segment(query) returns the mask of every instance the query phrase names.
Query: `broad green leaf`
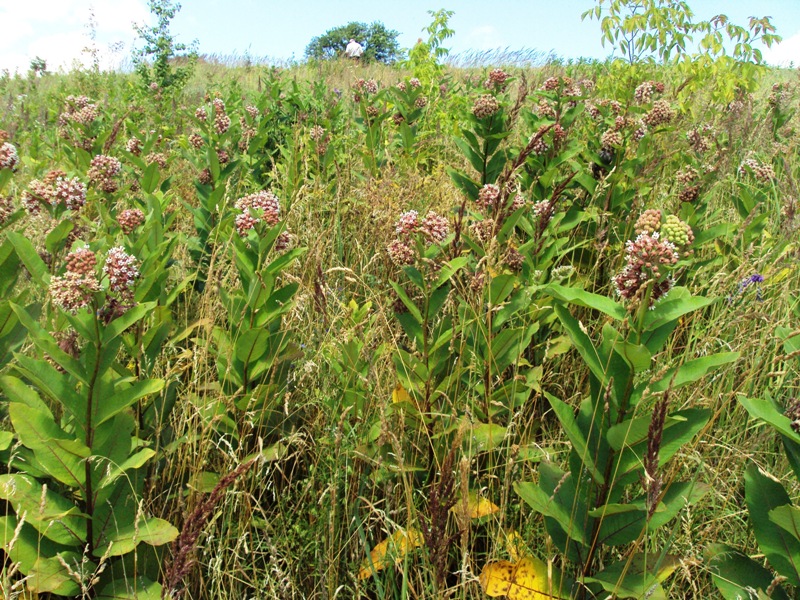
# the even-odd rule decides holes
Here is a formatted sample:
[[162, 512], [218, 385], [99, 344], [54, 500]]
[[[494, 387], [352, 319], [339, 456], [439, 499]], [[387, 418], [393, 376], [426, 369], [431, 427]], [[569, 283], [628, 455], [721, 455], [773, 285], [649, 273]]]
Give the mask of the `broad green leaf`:
[[47, 469], [48, 474], [59, 481], [82, 490], [85, 482], [85, 460], [90, 454], [89, 449], [80, 441], [73, 439], [58, 426], [49, 412], [39, 411], [21, 403], [11, 402], [8, 408], [10, 420], [22, 444], [33, 450], [41, 466]]
[[660, 555], [654, 554], [648, 555], [637, 553], [627, 560], [623, 560], [612, 563], [592, 577], [587, 577], [585, 580], [598, 583], [616, 598], [633, 598], [639, 600], [667, 600], [667, 596], [660, 584], [678, 567], [679, 561], [677, 557], [670, 555]]
[[157, 452], [149, 448], [145, 448], [131, 456], [126, 460], [120, 464], [111, 464], [107, 472], [100, 481], [98, 489], [101, 489], [115, 482], [120, 477], [124, 475], [126, 471], [133, 469], [138, 469], [145, 465]]
[[563, 286], [556, 284], [551, 284], [543, 288], [545, 292], [562, 301], [596, 310], [619, 321], [623, 320], [627, 316], [627, 312], [623, 306], [606, 296], [596, 294], [577, 288]]
[[493, 450], [501, 445], [507, 433], [507, 428], [498, 424], [476, 423], [470, 427], [468, 434], [465, 437], [464, 442], [467, 451], [470, 455]]
[[565, 473], [550, 463], [544, 462], [539, 465], [540, 481], [538, 485], [531, 482], [519, 482], [514, 484], [514, 489], [531, 508], [554, 521], [572, 542], [556, 539], [555, 532], [548, 527], [548, 531], [562, 551], [566, 551], [567, 547], [577, 542], [585, 547], [590, 534], [588, 530], [589, 520], [583, 489], [578, 489], [572, 473]]
[[16, 252], [30, 274], [34, 281], [38, 283], [41, 287], [48, 287], [50, 278], [49, 270], [28, 238], [17, 232], [8, 231], [6, 235], [8, 239], [13, 245]]
[[86, 518], [72, 502], [48, 489], [44, 490], [42, 485], [30, 476], [21, 474], [0, 474], [0, 497], [10, 502], [18, 516], [26, 514], [26, 522], [30, 524], [46, 537], [55, 542], [63, 545], [83, 547], [86, 540]]
[[97, 553], [101, 555], [106, 554], [110, 556], [121, 556], [133, 551], [141, 542], [154, 546], [159, 546], [173, 541], [179, 534], [178, 530], [165, 520], [151, 517], [138, 519], [136, 523], [130, 525], [113, 532], [109, 527], [105, 532], [105, 538], [98, 543]]
[[604, 476], [593, 461], [594, 455], [590, 450], [588, 446], [587, 440], [580, 428], [575, 418], [573, 408], [548, 392], [544, 392], [558, 418], [564, 431], [572, 444], [574, 451], [581, 460], [582, 463], [592, 476], [596, 483], [602, 485], [605, 481]]
[[769, 519], [783, 529], [793, 536], [796, 540], [800, 541], [800, 509], [791, 505], [783, 505], [769, 511]]
[[658, 505], [651, 518], [647, 520], [648, 509], [643, 498], [628, 504], [609, 504], [590, 511], [588, 515], [601, 519], [598, 539], [603, 545], [616, 546], [623, 545], [637, 540], [644, 530], [653, 531], [671, 521], [683, 509], [698, 502], [710, 489], [707, 485], [690, 482], [673, 482], [667, 489], [662, 500]]
[[66, 219], [62, 221], [47, 234], [45, 241], [45, 249], [52, 254], [56, 254], [59, 250], [62, 244], [66, 239], [74, 228], [74, 224], [70, 221]]
[[792, 421], [776, 408], [775, 404], [768, 399], [753, 399], [740, 396], [736, 396], [739, 402], [753, 418], [760, 419], [773, 427], [784, 436], [800, 441], [800, 435], [791, 426]]
[[[725, 600], [739, 600], [752, 598], [751, 590], [764, 592], [771, 587], [775, 575], [767, 569], [760, 563], [729, 546], [715, 543], [708, 546], [705, 552], [705, 561], [708, 566], [716, 586]], [[770, 598], [774, 600], [791, 600], [781, 586], [775, 586]]]
[[28, 589], [39, 594], [50, 593], [61, 596], [76, 597], [80, 596], [80, 587], [63, 563], [66, 563], [74, 572], [94, 572], [96, 565], [91, 561], [83, 562], [84, 556], [78, 552], [64, 551], [53, 557], [40, 557], [29, 572], [26, 582]]
[[25, 522], [21, 523], [14, 515], [0, 516], [0, 544], [12, 563], [19, 563], [21, 572], [27, 576], [40, 556], [53, 556], [57, 553], [69, 549], [53, 542], [42, 536], [35, 529]]
[[36, 391], [30, 386], [24, 383], [21, 379], [8, 375], [0, 377], [0, 388], [10, 402], [19, 402], [27, 406], [40, 411], [50, 412], [49, 408], [41, 399]]
[[575, 319], [565, 307], [558, 304], [554, 306], [554, 310], [559, 319], [566, 330], [575, 347], [592, 373], [600, 382], [601, 386], [606, 386], [608, 382], [605, 368], [596, 349], [591, 340], [577, 319]]
[[457, 257], [443, 264], [440, 269], [436, 281], [433, 283], [432, 288], [434, 290], [439, 288], [450, 280], [454, 274], [464, 267], [467, 263], [469, 259], [466, 257]]
[[403, 289], [395, 281], [390, 281], [390, 283], [395, 292], [411, 315], [421, 324], [423, 319], [419, 310], [415, 303], [411, 300]]
[[269, 330], [262, 328], [258, 328], [249, 330], [240, 335], [234, 344], [234, 350], [236, 358], [246, 365], [261, 358], [268, 349], [271, 335]]
[[146, 302], [138, 305], [130, 309], [121, 316], [115, 319], [104, 328], [102, 336], [103, 345], [107, 344], [118, 336], [138, 321], [149, 314], [156, 306], [157, 302]]
[[678, 287], [672, 289], [668, 295], [662, 300], [656, 303], [652, 310], [647, 312], [644, 322], [645, 331], [652, 331], [670, 322], [678, 319], [682, 316], [689, 313], [713, 304], [717, 300], [701, 297], [692, 296], [686, 288]]
[[110, 397], [98, 398], [94, 408], [93, 420], [94, 428], [98, 426], [129, 407], [137, 401], [149, 395], [160, 392], [164, 387], [165, 383], [163, 379], [146, 379], [141, 381], [138, 381], [129, 386], [126, 385], [120, 389], [116, 390]]
[[86, 398], [76, 392], [68, 376], [59, 372], [45, 361], [36, 359], [20, 354], [15, 354], [17, 368], [35, 384], [39, 391], [49, 396], [51, 400], [61, 404], [82, 428], [85, 428], [86, 408]]
[[160, 179], [160, 175], [157, 163], [153, 162], [146, 167], [141, 178], [141, 189], [147, 194], [152, 194], [157, 189]]
[[745, 499], [753, 529], [760, 549], [765, 555], [773, 568], [793, 585], [800, 585], [800, 542], [791, 534], [771, 520], [770, 513], [773, 509], [791, 504], [788, 494], [780, 483], [760, 470], [755, 464], [750, 463], [745, 472]]
[[131, 577], [115, 580], [103, 587], [96, 600], [161, 600], [162, 596], [162, 586], [157, 582], [152, 581], [143, 576], [140, 576], [135, 578]]
[[735, 352], [724, 352], [689, 360], [676, 368], [671, 369], [659, 380], [650, 384], [644, 383], [641, 389], [648, 386], [652, 393], [664, 391], [671, 387], [675, 389], [696, 381], [711, 371], [739, 359], [741, 353]]

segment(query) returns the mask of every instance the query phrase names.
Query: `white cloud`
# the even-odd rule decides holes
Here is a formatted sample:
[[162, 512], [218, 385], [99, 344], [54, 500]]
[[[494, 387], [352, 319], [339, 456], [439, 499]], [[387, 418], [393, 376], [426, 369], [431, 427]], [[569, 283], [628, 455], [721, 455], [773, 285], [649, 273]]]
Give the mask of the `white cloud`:
[[0, 21], [3, 25], [3, 33], [0, 37], [0, 69], [26, 71], [32, 59], [38, 56], [46, 60], [49, 69], [70, 68], [76, 60], [85, 64], [91, 63], [91, 57], [84, 50], [92, 45], [89, 26], [90, 14], [94, 14], [96, 40], [94, 42], [102, 68], [112, 68], [123, 58], [110, 50], [111, 45], [121, 42], [128, 52], [136, 36], [132, 25], [149, 21], [149, 12], [144, 0], [38, 0], [2, 2], [0, 9]]
[[477, 50], [492, 50], [502, 46], [502, 39], [496, 27], [489, 25], [485, 25], [471, 29], [467, 36], [467, 47]]
[[795, 67], [800, 66], [800, 31], [793, 35], [784, 38], [782, 42], [762, 51], [764, 60], [772, 65], [779, 66], [787, 66], [793, 62]]

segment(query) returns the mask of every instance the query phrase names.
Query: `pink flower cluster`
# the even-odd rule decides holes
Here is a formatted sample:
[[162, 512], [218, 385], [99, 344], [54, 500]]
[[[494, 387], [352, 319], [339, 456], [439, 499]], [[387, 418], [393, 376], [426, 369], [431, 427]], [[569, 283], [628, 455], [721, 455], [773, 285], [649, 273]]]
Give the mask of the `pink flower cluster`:
[[54, 207], [62, 205], [73, 211], [77, 211], [85, 205], [87, 189], [85, 184], [76, 178], [67, 179], [62, 171], [53, 171], [46, 176], [44, 181], [36, 180], [31, 180], [28, 185], [28, 189], [22, 194], [22, 203], [29, 214], [37, 214], [40, 210], [42, 202]]
[[[247, 236], [249, 231], [255, 228], [257, 223], [264, 222], [270, 227], [276, 226], [280, 219], [280, 205], [277, 196], [268, 189], [239, 198], [234, 205], [237, 210], [242, 212], [235, 217], [235, 224], [238, 234], [243, 237]], [[291, 237], [287, 231], [282, 231], [275, 242], [275, 250], [282, 251], [289, 247]]]
[[8, 142], [2, 142], [0, 145], [0, 169], [9, 169], [14, 170], [19, 162], [19, 158], [16, 147], [12, 144]]
[[127, 254], [121, 246], [110, 248], [103, 268], [103, 272], [109, 279], [109, 289], [117, 294], [124, 299], [129, 300], [133, 298], [133, 289], [137, 280], [140, 275], [138, 261], [134, 256]]
[[389, 244], [386, 249], [391, 261], [398, 266], [412, 264], [416, 258], [416, 253], [413, 247], [413, 238], [418, 234], [422, 234], [428, 244], [443, 242], [449, 234], [449, 224], [446, 218], [433, 211], [429, 211], [424, 218], [420, 219], [417, 210], [410, 210], [401, 214], [395, 225], [395, 232], [398, 237]]
[[117, 220], [123, 232], [127, 235], [133, 232], [138, 227], [143, 224], [145, 220], [145, 216], [142, 210], [135, 208], [133, 209], [128, 209], [121, 211], [117, 218]]
[[71, 122], [77, 123], [83, 125], [88, 125], [97, 119], [98, 113], [97, 105], [91, 102], [89, 98], [85, 96], [77, 96], [69, 95], [65, 100], [64, 109], [59, 118], [59, 125], [63, 126]]
[[88, 179], [104, 192], [112, 193], [118, 190], [118, 184], [116, 178], [121, 171], [122, 166], [119, 160], [116, 158], [104, 155], [97, 155], [92, 160], [90, 164], [90, 168], [87, 174]]
[[644, 286], [652, 281], [653, 287], [650, 298], [650, 307], [656, 301], [666, 295], [672, 287], [672, 280], [669, 274], [669, 269], [677, 263], [679, 258], [677, 247], [672, 242], [662, 239], [657, 231], [652, 233], [645, 231], [637, 236], [635, 240], [629, 240], [626, 245], [626, 255], [627, 263], [620, 273], [615, 276], [613, 280], [617, 293], [626, 300], [631, 300], [639, 296]]

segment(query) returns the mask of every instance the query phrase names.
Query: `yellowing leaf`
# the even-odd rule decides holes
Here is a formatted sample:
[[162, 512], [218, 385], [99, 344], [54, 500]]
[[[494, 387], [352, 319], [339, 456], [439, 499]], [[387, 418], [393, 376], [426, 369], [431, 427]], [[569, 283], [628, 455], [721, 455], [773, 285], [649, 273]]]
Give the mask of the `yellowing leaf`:
[[559, 586], [554, 582], [549, 580], [547, 564], [535, 557], [527, 556], [514, 563], [507, 561], [498, 561], [486, 564], [480, 576], [480, 584], [486, 594], [491, 597], [505, 596], [510, 600], [549, 600], [562, 597], [557, 592]]
[[450, 509], [455, 514], [460, 514], [465, 510], [466, 515], [471, 519], [477, 519], [499, 512], [500, 508], [492, 502], [486, 498], [480, 497], [471, 492], [467, 497], [466, 507], [463, 502], [459, 502]]
[[499, 597], [507, 594], [514, 579], [515, 564], [508, 561], [496, 561], [485, 565], [480, 576], [480, 584], [484, 592], [491, 597]]
[[523, 557], [532, 555], [520, 534], [516, 530], [512, 530], [506, 534], [505, 538], [506, 550], [512, 560], [516, 561]]
[[369, 577], [375, 572], [379, 571], [389, 566], [391, 562], [400, 563], [408, 552], [413, 548], [420, 547], [423, 543], [423, 536], [417, 529], [409, 529], [408, 531], [398, 530], [392, 536], [376, 545], [372, 550], [369, 557], [363, 561], [358, 574], [358, 579], [365, 579]]
[[392, 402], [394, 403], [411, 402], [411, 397], [402, 385], [399, 382], [394, 389], [392, 393]]

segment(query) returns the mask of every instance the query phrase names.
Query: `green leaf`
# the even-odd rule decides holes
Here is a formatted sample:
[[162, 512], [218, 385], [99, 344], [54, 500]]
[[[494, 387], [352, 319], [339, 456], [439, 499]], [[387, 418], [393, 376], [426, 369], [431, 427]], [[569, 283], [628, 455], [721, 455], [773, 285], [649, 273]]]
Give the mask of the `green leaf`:
[[783, 505], [769, 511], [769, 519], [787, 532], [800, 542], [800, 509], [791, 505]]
[[21, 379], [8, 375], [0, 377], [0, 388], [10, 402], [19, 402], [34, 409], [46, 412], [50, 412], [49, 408], [41, 399], [35, 390], [26, 384]]
[[17, 369], [26, 375], [37, 388], [48, 396], [54, 401], [62, 405], [71, 416], [85, 429], [86, 425], [84, 421], [86, 417], [86, 399], [82, 396], [77, 394], [67, 376], [61, 373], [44, 361], [19, 354], [15, 354]]
[[597, 350], [577, 319], [575, 319], [565, 307], [558, 304], [554, 306], [554, 311], [566, 330], [575, 347], [592, 373], [600, 382], [601, 386], [606, 386], [608, 382], [605, 367], [598, 354]]
[[457, 257], [443, 264], [439, 270], [437, 280], [433, 283], [432, 287], [433, 291], [439, 288], [450, 280], [454, 274], [466, 265], [469, 259], [466, 257]]
[[603, 545], [620, 546], [637, 540], [645, 528], [649, 531], [654, 531], [674, 519], [681, 510], [698, 502], [710, 489], [707, 485], [690, 482], [673, 482], [668, 488], [649, 521], [647, 519], [648, 510], [643, 498], [628, 504], [607, 504], [589, 512], [590, 516], [601, 519], [598, 539]]
[[[771, 585], [775, 576], [761, 564], [727, 545], [714, 543], [709, 545], [706, 549], [704, 557], [716, 586], [725, 600], [739, 600], [752, 598], [751, 590], [765, 592]], [[770, 598], [774, 600], [791, 600], [788, 595], [781, 586], [775, 586]]]
[[714, 370], [721, 366], [736, 361], [740, 357], [740, 353], [736, 352], [727, 352], [725, 353], [719, 353], [687, 361], [678, 367], [668, 370], [663, 378], [653, 383], [649, 384], [645, 383], [642, 388], [647, 387], [653, 392], [659, 392], [664, 391], [671, 387], [675, 389], [694, 382], [704, 376], [710, 371]]
[[592, 577], [587, 577], [586, 581], [599, 583], [608, 592], [613, 594], [615, 598], [634, 598], [638, 600], [666, 600], [666, 596], [660, 585], [679, 565], [679, 561], [677, 557], [670, 555], [659, 555], [637, 553], [627, 559], [612, 563]]
[[126, 460], [120, 464], [111, 464], [106, 475], [104, 475], [99, 484], [98, 489], [101, 489], [113, 483], [128, 470], [138, 469], [145, 465], [157, 452], [149, 448], [145, 448], [131, 456]]
[[26, 514], [26, 522], [30, 524], [46, 537], [54, 542], [68, 546], [77, 546], [82, 548], [86, 541], [86, 518], [73, 503], [49, 489], [44, 490], [42, 485], [30, 476], [21, 474], [0, 474], [0, 497], [11, 503], [17, 516]]
[[471, 457], [481, 452], [491, 451], [500, 446], [505, 438], [507, 431], [506, 427], [497, 424], [477, 423], [470, 427], [469, 432], [464, 441], [467, 452]]
[[145, 302], [138, 305], [130, 309], [121, 316], [115, 319], [104, 328], [102, 336], [102, 343], [105, 345], [112, 341], [127, 329], [154, 310], [157, 304], [156, 302]]
[[690, 292], [685, 288], [681, 287], [675, 287], [670, 292], [666, 298], [656, 303], [652, 310], [647, 311], [644, 322], [645, 331], [652, 331], [669, 322], [674, 321], [686, 314], [713, 304], [717, 300], [701, 297], [691, 296]]
[[136, 382], [131, 385], [115, 391], [110, 397], [95, 399], [95, 410], [93, 416], [93, 426], [96, 427], [112, 418], [117, 414], [126, 409], [143, 397], [160, 392], [164, 387], [165, 383], [163, 379], [147, 379]]
[[98, 544], [97, 553], [101, 555], [106, 554], [110, 556], [121, 556], [133, 551], [139, 543], [145, 543], [155, 547], [173, 541], [179, 534], [178, 530], [164, 519], [152, 518], [141, 518], [135, 523], [122, 528], [116, 531], [105, 530], [106, 537]]
[[49, 286], [50, 275], [47, 267], [28, 238], [21, 234], [16, 232], [6, 232], [7, 239], [12, 243], [17, 254], [30, 274], [33, 280], [39, 284], [42, 288]]
[[[540, 485], [530, 482], [519, 482], [514, 484], [514, 489], [527, 504], [537, 512], [553, 519], [568, 538], [586, 547], [589, 533], [586, 529], [588, 524], [587, 519], [587, 511], [584, 494], [578, 492], [572, 473], [565, 473], [556, 467], [546, 462], [540, 464]], [[569, 543], [565, 541], [559, 545], [563, 552]], [[552, 537], [554, 532], [548, 527], [549, 531]]]
[[90, 454], [90, 450], [78, 440], [74, 440], [56, 424], [51, 413], [34, 409], [24, 404], [13, 402], [8, 407], [10, 420], [22, 444], [34, 451], [37, 459], [53, 478], [66, 484], [83, 490], [85, 482], [85, 460]]
[[96, 600], [161, 600], [162, 596], [162, 586], [158, 583], [150, 580], [143, 576], [135, 577], [131, 577], [115, 580], [103, 587]]
[[745, 499], [753, 529], [760, 549], [765, 555], [774, 569], [781, 575], [785, 576], [792, 585], [800, 585], [800, 541], [770, 519], [770, 513], [773, 509], [791, 504], [788, 494], [780, 483], [751, 463], [745, 471]]
[[424, 321], [419, 310], [415, 303], [411, 300], [403, 289], [395, 281], [389, 281], [394, 290], [409, 312], [417, 321], [420, 324]]
[[160, 175], [157, 163], [153, 162], [146, 167], [141, 178], [141, 189], [147, 194], [152, 194], [157, 189], [160, 179]]
[[68, 549], [43, 537], [32, 527], [26, 523], [21, 523], [14, 515], [0, 516], [0, 543], [11, 561], [19, 564], [21, 572], [27, 576], [40, 556], [53, 556], [57, 553]]
[[567, 287], [556, 284], [550, 284], [543, 289], [555, 298], [562, 301], [596, 310], [611, 317], [616, 320], [622, 320], [627, 316], [627, 312], [623, 306], [606, 296], [596, 294], [580, 289], [571, 287]]
[[752, 399], [741, 396], [737, 396], [737, 400], [747, 411], [751, 417], [764, 421], [770, 425], [783, 435], [795, 440], [800, 440], [800, 435], [792, 427], [792, 421], [780, 411], [777, 408], [773, 402], [768, 399]]
[[63, 243], [67, 238], [75, 226], [70, 220], [63, 220], [47, 234], [45, 241], [45, 249], [52, 254], [56, 254], [60, 250]]
[[256, 361], [264, 355], [268, 348], [271, 334], [269, 330], [261, 328], [248, 330], [238, 337], [234, 345], [234, 350], [236, 358], [246, 364]]
[[545, 395], [548, 399], [564, 431], [572, 444], [575, 453], [592, 476], [596, 483], [601, 485], [605, 483], [604, 475], [600, 471], [593, 459], [594, 454], [589, 449], [587, 440], [580, 428], [575, 418], [573, 409], [568, 405], [556, 397], [545, 391]]
[[61, 596], [75, 597], [80, 595], [80, 587], [63, 563], [69, 565], [73, 571], [82, 572], [82, 568], [91, 574], [97, 566], [91, 561], [83, 562], [84, 556], [78, 552], [64, 551], [53, 557], [42, 557], [38, 559], [28, 574], [26, 584], [29, 589], [39, 594], [51, 593]]

